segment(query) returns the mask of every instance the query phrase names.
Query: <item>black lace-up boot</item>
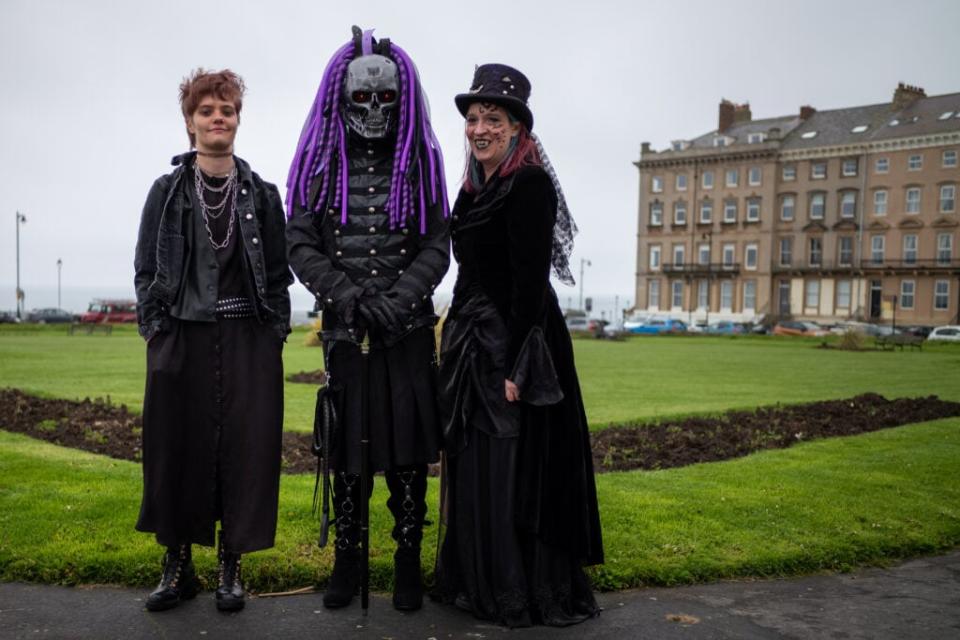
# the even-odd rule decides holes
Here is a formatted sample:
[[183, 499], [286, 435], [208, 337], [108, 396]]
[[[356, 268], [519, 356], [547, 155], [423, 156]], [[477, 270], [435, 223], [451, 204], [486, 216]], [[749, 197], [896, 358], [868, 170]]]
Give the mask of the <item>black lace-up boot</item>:
[[350, 604], [359, 587], [360, 579], [360, 488], [359, 475], [337, 472], [334, 477], [333, 487], [334, 491], [333, 500], [336, 534], [334, 567], [323, 597], [324, 606], [328, 608], [341, 608]]
[[426, 466], [419, 466], [388, 471], [385, 475], [390, 492], [388, 504], [395, 521], [395, 525], [392, 534], [398, 546], [394, 556], [395, 566], [393, 601], [394, 608], [401, 611], [413, 611], [422, 608], [424, 590], [421, 573], [420, 555], [426, 505], [425, 501], [426, 489]]
[[241, 567], [241, 554], [228, 551], [224, 548], [223, 539], [223, 532], [221, 529], [218, 540], [219, 578], [219, 584], [215, 593], [217, 610], [229, 612], [242, 610], [245, 605], [245, 590], [242, 582]]
[[161, 581], [156, 589], [147, 597], [145, 605], [149, 611], [162, 611], [175, 607], [182, 601], [194, 598], [200, 590], [200, 586], [193, 564], [190, 544], [183, 544], [175, 546], [168, 547], [164, 555]]

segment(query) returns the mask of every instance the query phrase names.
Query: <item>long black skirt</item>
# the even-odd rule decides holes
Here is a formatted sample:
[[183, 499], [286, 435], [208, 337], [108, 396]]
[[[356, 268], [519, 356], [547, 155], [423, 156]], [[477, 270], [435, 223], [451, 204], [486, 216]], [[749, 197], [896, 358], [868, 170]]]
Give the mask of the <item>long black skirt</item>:
[[[435, 598], [471, 611], [478, 617], [514, 627], [535, 624], [567, 626], [595, 616], [600, 612], [582, 567], [603, 562], [603, 549], [586, 419], [573, 359], [572, 347], [557, 305], [552, 305], [524, 343], [513, 373], [505, 371], [506, 326], [486, 297], [477, 293], [448, 318], [443, 330], [442, 399], [448, 492], [443, 505], [446, 528], [437, 562]], [[510, 376], [520, 389], [520, 402], [506, 403], [503, 380]]]
[[568, 626], [597, 616], [600, 611], [583, 568], [583, 561], [558, 546], [548, 544], [517, 520], [518, 462], [521, 438], [496, 438], [478, 430], [470, 434], [471, 444], [459, 455], [446, 460], [449, 488], [447, 498], [446, 530], [437, 564], [435, 597], [469, 611], [479, 618], [514, 627], [537, 625]]
[[143, 414], [143, 497], [137, 530], [156, 533], [157, 542], [166, 546], [187, 543], [214, 545], [216, 521], [221, 520], [225, 549], [242, 554], [273, 546], [276, 528], [281, 457], [283, 406], [282, 341], [271, 327], [259, 323], [255, 318], [223, 319], [212, 323], [171, 320], [171, 329], [153, 338], [147, 345], [147, 372]]
[[[370, 470], [376, 472], [407, 466], [438, 462], [441, 431], [437, 398], [437, 374], [435, 341], [432, 327], [423, 327], [412, 332], [399, 342], [389, 347], [371, 348], [368, 357], [369, 379]], [[336, 389], [340, 407], [340, 436], [334, 444], [331, 454], [331, 468], [359, 474], [362, 395], [361, 378], [361, 353], [358, 345], [344, 341], [331, 341], [327, 347], [327, 369], [332, 387]]]

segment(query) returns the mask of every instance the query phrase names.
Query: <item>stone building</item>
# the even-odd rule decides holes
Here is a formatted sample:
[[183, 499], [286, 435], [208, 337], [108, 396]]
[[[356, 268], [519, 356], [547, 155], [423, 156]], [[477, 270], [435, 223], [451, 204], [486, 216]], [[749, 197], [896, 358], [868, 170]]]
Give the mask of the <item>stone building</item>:
[[795, 115], [753, 121], [749, 105], [720, 102], [717, 129], [692, 140], [675, 140], [669, 149], [657, 152], [644, 142], [637, 166], [640, 174], [636, 290], [637, 310], [665, 313], [688, 321], [773, 319], [785, 317], [832, 322], [851, 319], [889, 321], [896, 312], [897, 324], [941, 324], [957, 321], [960, 284], [957, 189], [960, 184], [960, 93], [929, 97], [921, 89], [900, 84], [891, 103], [825, 111], [802, 106]]

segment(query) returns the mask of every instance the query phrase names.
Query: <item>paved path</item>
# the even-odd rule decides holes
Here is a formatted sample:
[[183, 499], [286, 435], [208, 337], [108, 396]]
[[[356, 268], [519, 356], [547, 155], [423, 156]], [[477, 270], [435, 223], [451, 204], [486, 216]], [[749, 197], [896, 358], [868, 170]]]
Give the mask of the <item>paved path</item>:
[[362, 617], [358, 603], [343, 611], [324, 610], [319, 594], [252, 599], [241, 614], [219, 614], [215, 609], [212, 594], [208, 592], [172, 611], [150, 614], [143, 609], [144, 591], [103, 587], [71, 588], [21, 584], [0, 584], [0, 638], [95, 638], [99, 639], [178, 638], [414, 639], [427, 640], [507, 638], [523, 640], [538, 639], [780, 639], [785, 638], [899, 640], [960, 638], [960, 550], [943, 556], [910, 561], [889, 569], [867, 569], [851, 574], [749, 582], [729, 582], [669, 589], [661, 588], [599, 594], [604, 611], [599, 618], [568, 629], [531, 628], [512, 631], [473, 620], [468, 614], [427, 602], [423, 611], [402, 615], [391, 608], [388, 596], [374, 596], [368, 616]]

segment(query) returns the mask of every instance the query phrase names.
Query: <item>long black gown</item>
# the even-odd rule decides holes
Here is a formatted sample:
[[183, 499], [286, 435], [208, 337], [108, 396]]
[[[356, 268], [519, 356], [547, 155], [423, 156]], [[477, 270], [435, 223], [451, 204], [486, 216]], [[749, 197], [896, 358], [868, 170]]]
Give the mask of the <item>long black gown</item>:
[[[571, 342], [554, 292], [548, 281], [556, 197], [550, 179], [541, 168], [525, 168], [506, 178], [494, 175], [477, 195], [461, 191], [451, 216], [451, 234], [459, 271], [452, 305], [443, 330], [441, 365], [441, 403], [447, 461], [448, 491], [444, 505], [446, 529], [437, 563], [434, 597], [472, 611], [475, 616], [513, 627], [535, 624], [562, 626], [578, 623], [600, 613], [582, 567], [603, 562], [603, 551], [587, 424], [575, 369]], [[503, 380], [512, 379], [520, 388], [520, 402], [507, 403]]]

